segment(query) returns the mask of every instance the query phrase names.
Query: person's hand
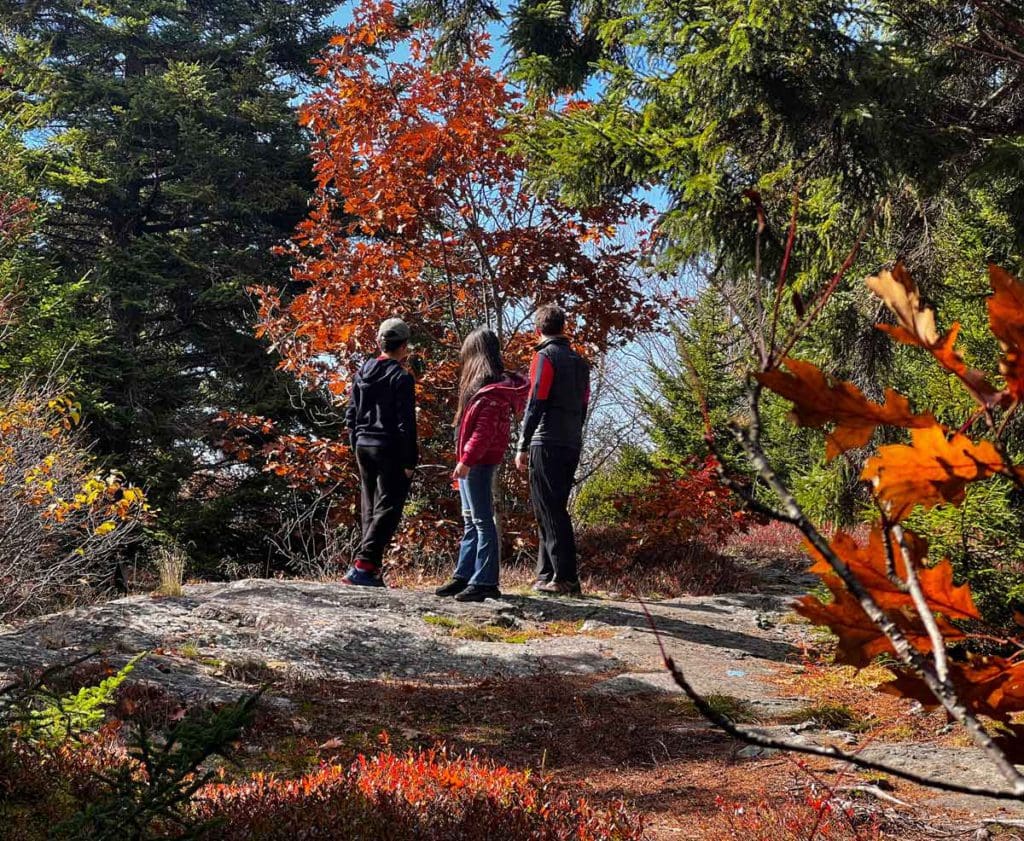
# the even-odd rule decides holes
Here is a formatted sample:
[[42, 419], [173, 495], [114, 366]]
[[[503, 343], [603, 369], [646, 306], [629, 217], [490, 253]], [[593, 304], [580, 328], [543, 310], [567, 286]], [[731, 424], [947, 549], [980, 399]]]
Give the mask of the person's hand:
[[528, 453], [524, 452], [517, 452], [515, 459], [515, 467], [521, 472], [527, 472], [528, 468]]
[[415, 469], [405, 469], [404, 473], [405, 473], [406, 478], [410, 479], [410, 480], [414, 477], [415, 473]]
[[461, 479], [465, 478], [469, 475], [470, 469], [468, 466], [461, 462], [456, 464], [453, 473], [453, 479]]

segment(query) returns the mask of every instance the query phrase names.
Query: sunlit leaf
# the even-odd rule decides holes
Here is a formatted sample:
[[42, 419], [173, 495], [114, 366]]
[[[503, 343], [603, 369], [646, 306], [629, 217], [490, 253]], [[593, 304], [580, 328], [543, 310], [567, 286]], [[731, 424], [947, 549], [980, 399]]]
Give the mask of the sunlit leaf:
[[880, 297], [896, 318], [897, 325], [878, 324], [878, 328], [888, 333], [901, 343], [926, 349], [947, 370], [957, 376], [972, 395], [981, 405], [991, 406], [999, 401], [1000, 392], [988, 382], [983, 372], [968, 368], [955, 346], [960, 325], [954, 324], [944, 336], [937, 331], [934, 311], [922, 304], [917, 286], [901, 263], [891, 271], [885, 270], [866, 279], [867, 286]]
[[871, 483], [876, 497], [889, 517], [894, 520], [904, 519], [917, 504], [927, 509], [943, 503], [958, 504], [963, 501], [967, 484], [982, 480], [1005, 471], [1003, 460], [992, 443], [988, 441], [974, 442], [958, 431], [948, 438], [946, 428], [937, 425], [911, 430], [911, 445], [898, 444], [882, 446], [865, 465], [861, 478]]
[[923, 427], [936, 424], [932, 414], [913, 414], [907, 399], [891, 389], [886, 390], [885, 402], [880, 404], [869, 401], [853, 383], [832, 379], [811, 363], [787, 358], [784, 362], [788, 372], [777, 369], [755, 375], [760, 383], [793, 403], [792, 417], [799, 426], [818, 428], [835, 423], [835, 428], [826, 438], [826, 457], [830, 459], [849, 449], [864, 446], [878, 426]]

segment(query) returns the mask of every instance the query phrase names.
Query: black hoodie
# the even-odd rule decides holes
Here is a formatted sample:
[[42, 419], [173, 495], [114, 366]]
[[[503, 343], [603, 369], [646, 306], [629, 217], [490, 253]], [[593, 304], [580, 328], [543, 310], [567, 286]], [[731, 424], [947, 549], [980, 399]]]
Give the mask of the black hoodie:
[[418, 461], [414, 378], [399, 362], [384, 356], [366, 360], [355, 378], [346, 417], [352, 446], [386, 447], [393, 448], [400, 458], [402, 466], [407, 469], [415, 468]]

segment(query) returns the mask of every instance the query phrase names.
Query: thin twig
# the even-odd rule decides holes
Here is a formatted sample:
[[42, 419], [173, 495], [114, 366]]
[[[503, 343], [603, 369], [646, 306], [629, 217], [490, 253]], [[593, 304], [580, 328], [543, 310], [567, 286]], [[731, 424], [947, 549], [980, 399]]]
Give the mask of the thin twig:
[[809, 326], [818, 316], [832, 295], [847, 272], [852, 266], [855, 261], [871, 227], [875, 220], [878, 210], [877, 205], [868, 218], [863, 224], [851, 250], [838, 271], [834, 275], [805, 316], [791, 332], [782, 349], [777, 355], [773, 353], [768, 367], [772, 367], [787, 356], [794, 345]]
[[770, 352], [774, 355], [776, 334], [781, 307], [782, 297], [787, 280], [789, 264], [791, 259], [797, 230], [798, 212], [800, 204], [799, 189], [799, 184], [794, 191], [793, 206], [783, 257], [780, 268], [776, 286], [776, 292], [773, 305], [771, 325], [768, 346]]
[[947, 654], [944, 639], [933, 614], [924, 595], [903, 528], [898, 524], [888, 526], [900, 549], [904, 564], [907, 588], [925, 628], [932, 645], [936, 676], [948, 693], [954, 691], [949, 679]]

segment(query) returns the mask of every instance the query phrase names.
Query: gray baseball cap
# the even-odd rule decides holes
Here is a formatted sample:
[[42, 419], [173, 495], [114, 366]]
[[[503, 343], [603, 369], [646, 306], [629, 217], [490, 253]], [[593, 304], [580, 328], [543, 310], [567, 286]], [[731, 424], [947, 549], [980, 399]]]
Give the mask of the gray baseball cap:
[[405, 341], [409, 339], [411, 335], [410, 327], [400, 318], [389, 318], [382, 323], [378, 329], [377, 334], [379, 340], [394, 340]]

